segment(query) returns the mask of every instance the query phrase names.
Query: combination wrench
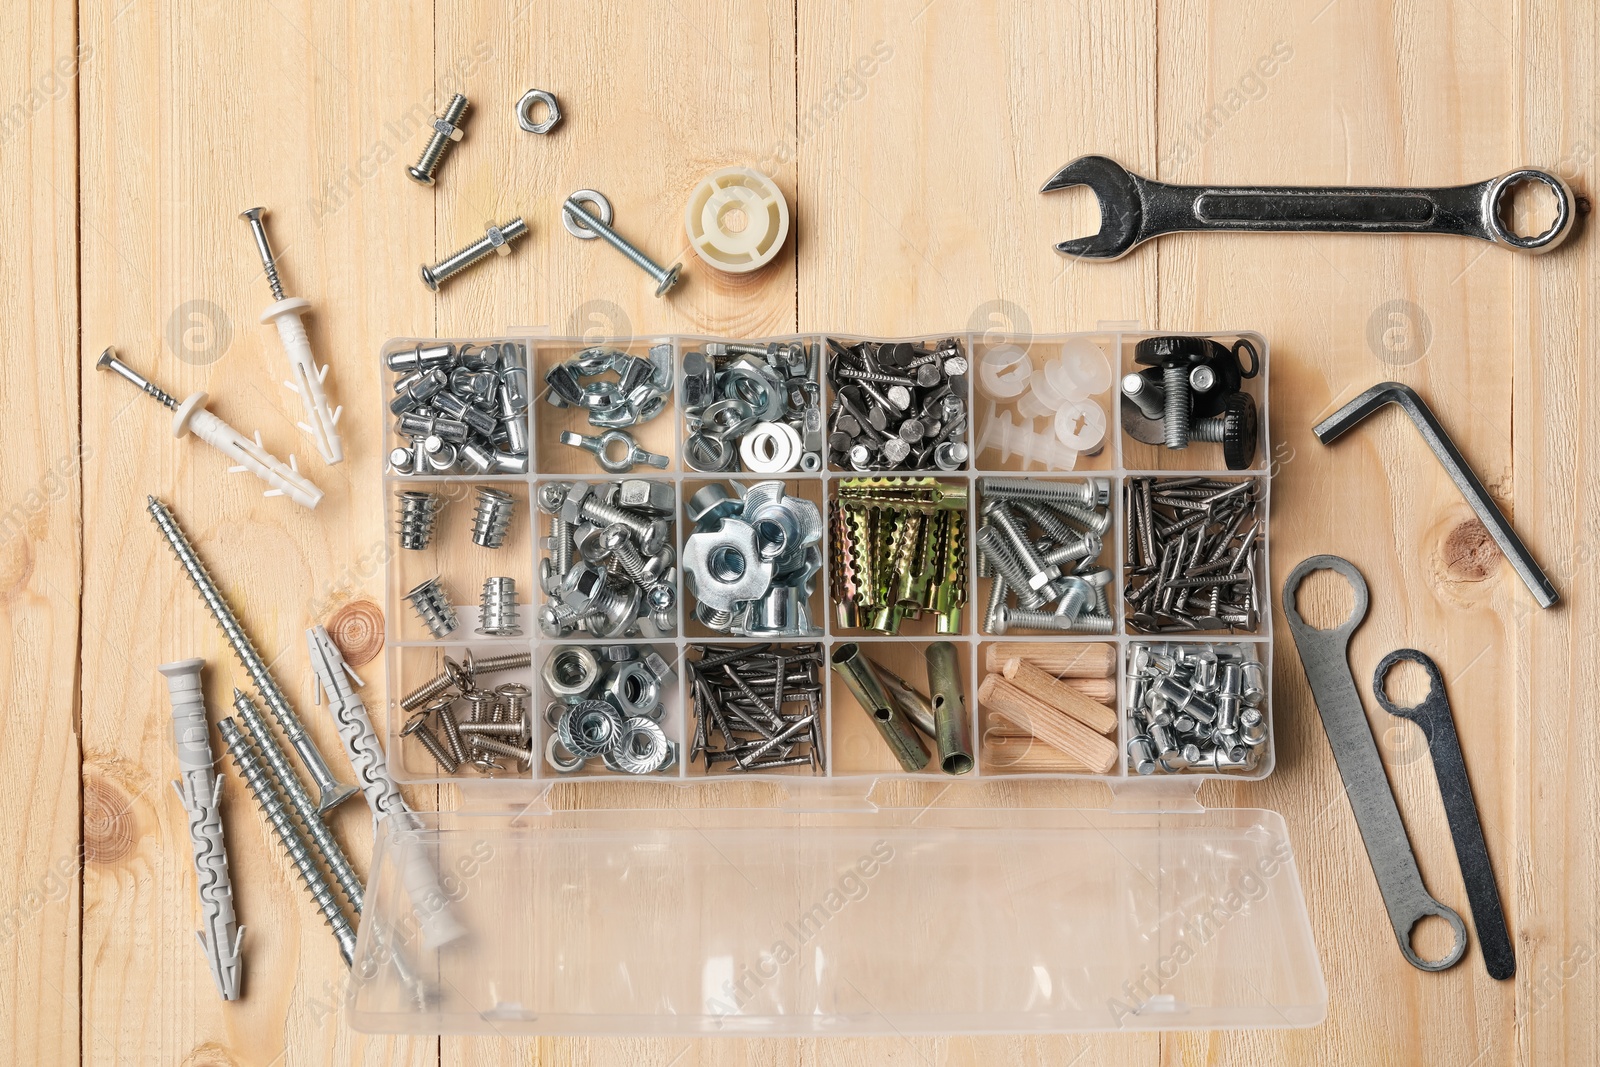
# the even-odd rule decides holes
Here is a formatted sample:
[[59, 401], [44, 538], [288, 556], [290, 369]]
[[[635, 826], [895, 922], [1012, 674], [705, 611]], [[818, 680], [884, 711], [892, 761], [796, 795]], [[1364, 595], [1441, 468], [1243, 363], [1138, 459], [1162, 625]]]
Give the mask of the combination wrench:
[[[1421, 233], [1472, 237], [1525, 253], [1543, 253], [1558, 247], [1571, 232], [1577, 213], [1572, 191], [1559, 176], [1534, 168], [1522, 168], [1480, 183], [1436, 188], [1372, 187], [1223, 187], [1168, 184], [1138, 176], [1106, 156], [1090, 155], [1074, 160], [1051, 177], [1040, 190], [1045, 193], [1080, 185], [1090, 187], [1099, 201], [1102, 228], [1096, 235], [1059, 242], [1054, 248], [1064, 256], [1104, 260], [1118, 259], [1143, 241], [1170, 232], [1193, 231], [1376, 233]], [[1553, 194], [1556, 204], [1555, 219], [1546, 231], [1528, 238], [1516, 233], [1503, 220], [1509, 190], [1524, 182], [1540, 183]]]
[[[1426, 971], [1442, 971], [1458, 963], [1467, 946], [1466, 928], [1458, 913], [1435, 899], [1425, 886], [1348, 664], [1348, 642], [1369, 611], [1369, 592], [1363, 576], [1348, 560], [1332, 555], [1316, 555], [1303, 560], [1287, 577], [1282, 591], [1282, 605], [1394, 931], [1401, 953], [1413, 966]], [[1343, 576], [1352, 588], [1355, 602], [1350, 616], [1337, 627], [1325, 630], [1308, 624], [1297, 610], [1297, 591], [1306, 576], [1317, 570], [1330, 570]], [[1428, 916], [1442, 917], [1452, 928], [1455, 943], [1443, 957], [1430, 961], [1418, 956], [1410, 941], [1417, 923]]]
[[[1515, 955], [1470, 781], [1441, 672], [1432, 658], [1417, 650], [1407, 648], [1390, 652], [1376, 667], [1373, 684], [1374, 696], [1387, 713], [1417, 723], [1427, 742], [1488, 976], [1501, 981], [1515, 976]], [[1429, 678], [1429, 691], [1415, 706], [1399, 707], [1389, 697], [1384, 686], [1390, 670], [1404, 661], [1420, 666]]]

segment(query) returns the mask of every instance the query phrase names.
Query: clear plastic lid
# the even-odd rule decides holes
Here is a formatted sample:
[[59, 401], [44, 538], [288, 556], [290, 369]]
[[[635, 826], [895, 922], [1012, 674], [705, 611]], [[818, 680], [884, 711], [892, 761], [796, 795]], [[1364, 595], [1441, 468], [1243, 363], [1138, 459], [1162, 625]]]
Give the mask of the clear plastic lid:
[[[1046, 1032], [1312, 1026], [1326, 1015], [1326, 991], [1284, 821], [1268, 810], [1229, 809], [1158, 813], [1087, 809], [902, 809], [833, 813], [680, 809], [505, 814], [442, 813], [426, 816], [420, 829], [385, 834], [374, 858], [349, 1005], [352, 1026], [378, 1032], [624, 1035], [835, 1035]], [[434, 866], [465, 935], [441, 948], [426, 948], [408, 888], [422, 859]]]

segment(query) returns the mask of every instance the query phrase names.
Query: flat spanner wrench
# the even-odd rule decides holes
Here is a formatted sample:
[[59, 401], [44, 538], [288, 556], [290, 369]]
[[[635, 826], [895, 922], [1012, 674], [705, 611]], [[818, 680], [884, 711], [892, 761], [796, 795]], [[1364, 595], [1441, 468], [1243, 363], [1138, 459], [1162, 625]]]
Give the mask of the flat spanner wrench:
[[[1067, 164], [1044, 184], [1042, 193], [1084, 184], [1096, 194], [1101, 212], [1101, 229], [1096, 235], [1059, 242], [1054, 248], [1065, 256], [1105, 260], [1119, 259], [1141, 242], [1163, 234], [1184, 231], [1379, 233], [1420, 233], [1473, 237], [1525, 253], [1543, 253], [1558, 247], [1570, 233], [1577, 214], [1572, 191], [1558, 175], [1527, 167], [1475, 184], [1436, 188], [1259, 186], [1223, 187], [1168, 184], [1138, 176], [1108, 157], [1090, 154]], [[1525, 181], [1540, 183], [1549, 189], [1556, 201], [1555, 221], [1542, 233], [1526, 238], [1509, 229], [1501, 214], [1510, 189]]]
[[[1442, 971], [1458, 963], [1468, 945], [1465, 925], [1457, 912], [1436, 900], [1426, 889], [1348, 664], [1348, 640], [1367, 615], [1370, 594], [1364, 578], [1351, 562], [1333, 555], [1315, 555], [1301, 562], [1284, 581], [1282, 605], [1383, 899], [1402, 955], [1415, 967], [1427, 971]], [[1296, 596], [1303, 579], [1312, 572], [1326, 569], [1342, 575], [1351, 586], [1355, 602], [1349, 619], [1326, 631], [1308, 624], [1297, 610]], [[1418, 956], [1410, 941], [1416, 925], [1428, 916], [1442, 917], [1453, 929], [1454, 945], [1442, 958], [1430, 961]]]
[[[1374, 695], [1380, 705], [1392, 715], [1417, 723], [1427, 742], [1488, 976], [1501, 981], [1515, 976], [1515, 955], [1453, 716], [1441, 672], [1432, 658], [1417, 650], [1407, 648], [1390, 652], [1376, 667], [1373, 684]], [[1384, 686], [1389, 672], [1401, 662], [1414, 662], [1428, 674], [1429, 690], [1420, 702], [1410, 707], [1398, 707], [1389, 697]]]

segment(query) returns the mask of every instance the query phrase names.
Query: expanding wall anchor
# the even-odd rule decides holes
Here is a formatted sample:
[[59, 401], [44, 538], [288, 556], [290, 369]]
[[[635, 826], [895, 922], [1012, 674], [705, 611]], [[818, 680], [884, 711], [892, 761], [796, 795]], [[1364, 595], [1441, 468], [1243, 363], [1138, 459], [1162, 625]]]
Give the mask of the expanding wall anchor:
[[258, 431], [254, 439], [248, 437], [205, 408], [208, 394], [197, 391], [180, 404], [171, 396], [134, 371], [115, 357], [113, 348], [108, 347], [97, 362], [97, 369], [113, 371], [174, 412], [173, 435], [179, 437], [191, 432], [236, 462], [230, 472], [249, 471], [271, 486], [264, 496], [285, 495], [307, 508], [315, 508], [325, 494], [299, 472], [292, 454], [287, 465], [263, 448]]
[[342, 443], [336, 427], [342, 412], [342, 407], [330, 410], [324, 387], [329, 367], [317, 368], [301, 316], [310, 308], [310, 302], [302, 298], [286, 298], [277, 271], [275, 259], [264, 228], [265, 208], [255, 207], [242, 212], [240, 216], [250, 223], [267, 279], [276, 302], [270, 305], [262, 312], [260, 322], [275, 322], [289, 363], [291, 378], [283, 384], [299, 395], [305, 410], [306, 420], [298, 426], [311, 437], [324, 461], [331, 465], [343, 461]]

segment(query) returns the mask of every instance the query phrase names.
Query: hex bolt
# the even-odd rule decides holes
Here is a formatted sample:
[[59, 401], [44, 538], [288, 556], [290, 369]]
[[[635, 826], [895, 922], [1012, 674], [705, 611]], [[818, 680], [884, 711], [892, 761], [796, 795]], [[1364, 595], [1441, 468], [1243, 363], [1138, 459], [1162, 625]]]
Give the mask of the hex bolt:
[[270, 672], [266, 663], [247, 635], [170, 509], [153, 496], [147, 496], [147, 510], [227, 640], [318, 790], [317, 810], [325, 812], [357, 793], [357, 786], [341, 784], [335, 777]]
[[437, 291], [445, 281], [483, 259], [491, 253], [496, 253], [502, 256], [509, 255], [512, 244], [529, 233], [529, 227], [521, 217], [515, 217], [501, 227], [491, 223], [487, 228], [485, 236], [473, 242], [431, 267], [424, 265], [420, 271], [422, 279], [430, 290]]
[[1040, 593], [1029, 584], [1029, 575], [1021, 563], [1014, 558], [1005, 544], [1005, 535], [995, 526], [985, 526], [979, 531], [976, 541], [979, 552], [988, 559], [998, 581], [1003, 581], [1008, 589], [1016, 593], [1021, 604], [1027, 609], [1036, 609], [1043, 606], [1044, 600]]
[[435, 174], [442, 161], [454, 144], [464, 137], [462, 121], [470, 106], [469, 102], [463, 94], [456, 92], [441, 116], [436, 117], [433, 123], [433, 132], [416, 165], [405, 168], [408, 176], [423, 186], [434, 186]]
[[264, 761], [273, 784], [289, 803], [304, 830], [310, 846], [318, 855], [349, 901], [355, 913], [359, 915], [364, 905], [362, 884], [353, 867], [277, 744], [262, 714], [246, 694], [235, 687], [233, 691], [235, 709]]
[[674, 264], [671, 268], [663, 268], [644, 254], [589, 211], [576, 198], [568, 197], [563, 206], [563, 211], [572, 219], [574, 224], [597, 234], [657, 282], [656, 297], [662, 297], [677, 283], [682, 267], [681, 263]]
[[460, 764], [434, 733], [426, 727], [426, 712], [419, 712], [413, 716], [401, 730], [401, 735], [416, 738], [435, 760], [447, 775], [453, 775]]
[[1045, 564], [1038, 556], [1010, 509], [1002, 502], [992, 502], [987, 510], [992, 523], [1002, 531], [1011, 543], [1014, 559], [1021, 564], [1025, 572], [1026, 587], [1040, 593], [1051, 587], [1060, 574], [1059, 566]]
[[638, 539], [643, 552], [653, 554], [662, 547], [668, 534], [668, 525], [665, 520], [648, 520], [633, 513], [606, 503], [591, 494], [579, 504], [581, 517], [599, 526], [622, 525], [632, 531]]
[[343, 913], [333, 890], [276, 791], [269, 772], [254, 747], [230, 716], [218, 721], [218, 729], [244, 781], [254, 796], [263, 816], [294, 863], [300, 878], [331, 930], [338, 944], [340, 953], [347, 966], [353, 965], [356, 942], [355, 931]]

